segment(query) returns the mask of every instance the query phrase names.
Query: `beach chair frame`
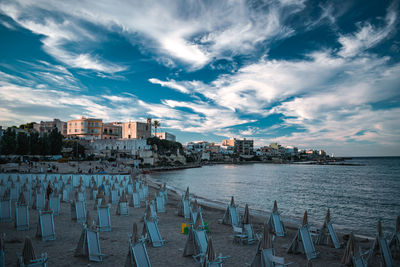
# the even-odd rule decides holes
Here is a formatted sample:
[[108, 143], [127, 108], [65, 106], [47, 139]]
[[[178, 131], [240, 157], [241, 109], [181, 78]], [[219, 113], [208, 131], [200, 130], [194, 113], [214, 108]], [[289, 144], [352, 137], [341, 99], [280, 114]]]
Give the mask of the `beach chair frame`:
[[160, 247], [164, 245], [166, 241], [162, 239], [161, 234], [160, 234], [157, 222], [153, 220], [148, 220], [144, 219], [145, 226], [147, 231], [147, 240], [150, 241], [153, 247]]
[[12, 220], [11, 209], [11, 200], [10, 199], [6, 200], [0, 200], [0, 222], [4, 223], [13, 221]]
[[86, 207], [85, 202], [81, 201], [77, 201], [76, 200], [75, 205], [76, 221], [79, 223], [85, 223], [86, 221]]
[[29, 209], [28, 204], [21, 204], [17, 202], [16, 204], [15, 202], [15, 224], [17, 231], [20, 231], [29, 230]]
[[335, 231], [331, 222], [328, 222], [326, 225], [329, 233], [330, 235], [330, 237], [335, 248], [338, 249], [342, 247], [342, 244], [341, 244], [337, 235]]
[[100, 232], [107, 232], [111, 231], [110, 209], [110, 208], [107, 204], [107, 206], [98, 206], [97, 210], [98, 216], [98, 223]]
[[146, 247], [144, 242], [141, 241], [133, 245], [130, 241], [129, 247], [130, 245], [130, 259], [129, 257], [130, 262], [130, 266], [136, 266], [151, 267], [150, 259], [149, 258]]
[[268, 223], [270, 224], [272, 223], [274, 231], [276, 236], [280, 237], [284, 237], [286, 234], [286, 230], [284, 226], [283, 222], [279, 213], [275, 212], [272, 212], [269, 219]]
[[193, 255], [193, 259], [197, 262], [202, 262], [207, 248], [208, 238], [206, 231], [206, 230], [197, 229], [193, 229], [194, 238], [196, 246], [195, 246], [197, 254], [195, 255]]
[[37, 232], [37, 236], [42, 238], [42, 241], [51, 241], [56, 239], [56, 236], [54, 226], [54, 220], [53, 211], [48, 211], [40, 210], [39, 213], [39, 222]]
[[59, 216], [60, 212], [60, 196], [58, 195], [56, 196], [50, 196], [49, 201], [50, 209], [54, 212], [54, 216]]
[[90, 261], [98, 262], [102, 262], [102, 256], [105, 256], [101, 252], [100, 244], [99, 239], [99, 235], [98, 231], [96, 231], [89, 229], [85, 229], [86, 237], [88, 252], [88, 257]]
[[300, 235], [304, 250], [304, 252], [308, 260], [310, 260], [318, 257], [318, 253], [315, 249], [314, 245], [308, 225], [303, 227], [300, 227], [299, 230]]

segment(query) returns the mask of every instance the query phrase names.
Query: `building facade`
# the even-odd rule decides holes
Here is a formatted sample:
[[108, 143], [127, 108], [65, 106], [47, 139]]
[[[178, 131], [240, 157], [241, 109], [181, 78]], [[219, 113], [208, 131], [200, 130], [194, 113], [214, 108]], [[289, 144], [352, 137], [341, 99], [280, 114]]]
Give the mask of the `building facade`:
[[75, 120], [71, 120], [67, 122], [67, 136], [70, 137], [76, 137], [84, 139], [100, 139], [102, 135], [102, 128], [103, 124], [101, 119], [89, 118], [84, 117]]
[[58, 132], [60, 132], [65, 138], [67, 135], [67, 123], [62, 121], [58, 119], [54, 119], [53, 121], [41, 121], [40, 123], [36, 123], [33, 125], [33, 129], [41, 135], [42, 135], [45, 133], [49, 133], [55, 128], [57, 128]]
[[233, 149], [236, 154], [243, 155], [252, 155], [253, 153], [254, 146], [254, 142], [253, 140], [249, 140], [245, 138], [242, 140], [234, 138], [233, 139], [225, 140], [222, 141], [222, 146], [231, 147], [233, 147]]
[[140, 151], [144, 151], [151, 150], [151, 146], [147, 145], [147, 140], [143, 139], [97, 139], [90, 142], [89, 147], [89, 153], [92, 153], [96, 155], [111, 156], [119, 155], [124, 154], [134, 156], [138, 156], [140, 153]]
[[120, 124], [122, 128], [122, 139], [146, 139], [151, 137], [151, 120], [147, 120], [149, 121], [147, 123], [137, 122], [130, 122], [122, 123]]
[[114, 123], [104, 123], [102, 129], [102, 134], [101, 139], [118, 139], [122, 138], [122, 127], [120, 124]]
[[161, 133], [157, 133], [154, 135], [160, 139], [169, 140], [167, 141], [172, 141], [176, 142], [176, 136], [170, 133], [164, 132], [159, 132]]

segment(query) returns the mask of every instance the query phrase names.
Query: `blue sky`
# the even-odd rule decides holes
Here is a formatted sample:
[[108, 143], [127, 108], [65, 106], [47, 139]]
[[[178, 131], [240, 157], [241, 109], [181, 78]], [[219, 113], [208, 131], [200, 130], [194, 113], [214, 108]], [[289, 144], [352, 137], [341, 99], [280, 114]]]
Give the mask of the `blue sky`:
[[33, 121], [58, 119], [68, 120], [82, 115], [101, 118], [105, 121], [145, 120], [149, 116], [161, 122], [161, 130], [174, 133], [181, 142], [196, 140], [220, 141], [229, 137], [254, 138], [256, 146], [277, 142], [302, 148], [319, 148], [342, 156], [400, 155], [400, 70], [399, 1], [296, 1], [292, 0], [270, 1], [104, 1], [1, 0], [0, 8], [0, 125], [9, 126]]

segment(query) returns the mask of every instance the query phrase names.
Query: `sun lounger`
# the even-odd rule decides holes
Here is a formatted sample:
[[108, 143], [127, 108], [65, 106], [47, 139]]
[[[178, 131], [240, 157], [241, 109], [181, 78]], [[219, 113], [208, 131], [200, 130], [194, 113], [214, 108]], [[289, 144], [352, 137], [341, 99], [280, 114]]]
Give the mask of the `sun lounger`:
[[140, 206], [140, 200], [139, 193], [137, 192], [133, 192], [132, 197], [130, 201], [130, 206], [134, 207], [135, 208], [140, 208], [141, 204]]
[[54, 216], [58, 216], [60, 213], [60, 199], [59, 195], [55, 196], [50, 196], [50, 209], [54, 212]]
[[305, 254], [308, 260], [309, 260], [313, 259], [317, 257], [318, 253], [315, 249], [308, 225], [304, 226], [300, 226], [294, 238], [291, 243], [287, 252], [290, 253], [301, 253], [301, 252]]
[[111, 196], [112, 204], [114, 204], [118, 203], [119, 197], [118, 195], [118, 191], [116, 190], [112, 190], [111, 192]]
[[12, 188], [10, 188], [10, 197], [11, 201], [16, 201], [18, 200], [19, 192], [18, 188], [16, 187]]
[[78, 223], [85, 223], [86, 219], [86, 211], [85, 202], [81, 201], [77, 201], [76, 203], [75, 201], [75, 205], [76, 219]]
[[199, 261], [201, 262], [206, 252], [207, 247], [208, 239], [206, 232], [206, 230], [199, 230], [193, 229], [194, 237], [196, 243], [197, 253], [199, 254], [193, 255], [193, 258], [196, 260], [194, 261]]
[[21, 257], [19, 257], [18, 262], [18, 266], [21, 267], [47, 267], [47, 263], [48, 259], [47, 254], [42, 254], [42, 257], [40, 258], [35, 259], [30, 261], [28, 264], [24, 264], [23, 258]]
[[102, 257], [106, 255], [101, 253], [101, 250], [99, 240], [99, 236], [98, 231], [91, 229], [85, 227], [83, 230], [75, 252], [75, 256], [87, 256], [90, 261], [98, 262], [102, 262]]
[[248, 244], [253, 244], [255, 241], [255, 237], [252, 225], [250, 224], [245, 224], [243, 225], [244, 233], [245, 233], [247, 237], [246, 236], [245, 242]]
[[273, 228], [276, 236], [280, 237], [284, 237], [286, 233], [286, 231], [280, 215], [278, 212], [272, 212], [268, 222], [270, 224], [272, 223]]
[[361, 255], [359, 256], [353, 256], [352, 260], [353, 262], [354, 267], [367, 267], [367, 265], [365, 261]]
[[27, 190], [22, 192], [25, 198], [27, 204], [30, 205], [31, 203], [31, 194], [30, 190]]
[[56, 238], [54, 227], [54, 222], [53, 211], [46, 211], [42, 210], [40, 211], [39, 212], [39, 223], [38, 223], [36, 236], [42, 238], [42, 241], [55, 240]]
[[62, 201], [65, 202], [69, 202], [69, 195], [68, 190], [64, 189], [62, 193]]
[[11, 200], [7, 199], [9, 200], [0, 200], [0, 222], [10, 222], [12, 221], [11, 212]]
[[156, 202], [157, 212], [164, 213], [165, 211], [165, 206], [164, 199], [163, 195], [159, 195], [157, 196], [156, 197]]
[[139, 242], [135, 244], [130, 243], [129, 246], [130, 246], [125, 267], [135, 267], [133, 266], [142, 267], [151, 267], [151, 265], [144, 242]]
[[23, 204], [15, 203], [15, 225], [17, 229], [17, 231], [29, 230], [29, 211], [28, 206], [27, 204]]
[[309, 230], [307, 226], [303, 227], [300, 227], [299, 231], [300, 233], [302, 242], [304, 247], [304, 251], [308, 260], [313, 259], [317, 257], [317, 253], [315, 249], [311, 235]]
[[110, 217], [109, 206], [100, 206], [97, 208], [98, 216], [98, 223], [100, 232], [112, 231], [111, 230], [111, 226]]
[[391, 252], [387, 243], [386, 239], [382, 237], [379, 237], [378, 239], [379, 245], [384, 262], [388, 267], [394, 266], [393, 260], [392, 257]]
[[335, 248], [337, 249], [341, 247], [341, 243], [340, 243], [335, 231], [334, 230], [331, 222], [328, 222], [326, 225], [329, 232], [330, 236]]
[[42, 193], [37, 193], [36, 196], [36, 200], [35, 198], [36, 204], [36, 209], [39, 210], [40, 210], [44, 209], [45, 205], [45, 195]]
[[147, 240], [151, 242], [153, 247], [160, 247], [164, 245], [165, 241], [166, 240], [163, 240], [159, 231], [157, 222], [156, 221], [148, 220], [144, 219], [145, 226], [147, 234]]
[[239, 227], [241, 226], [240, 221], [240, 216], [236, 205], [228, 205], [223, 218], [220, 222], [223, 224], [225, 224]]
[[288, 263], [285, 263], [285, 261], [283, 257], [281, 257], [275, 256], [275, 252], [273, 248], [268, 248], [270, 249], [262, 249], [261, 252], [261, 262], [263, 267], [283, 267], [292, 264], [292, 262]]
[[128, 216], [129, 214], [129, 210], [128, 203], [126, 202], [122, 202], [118, 203], [118, 209], [117, 214], [119, 215]]

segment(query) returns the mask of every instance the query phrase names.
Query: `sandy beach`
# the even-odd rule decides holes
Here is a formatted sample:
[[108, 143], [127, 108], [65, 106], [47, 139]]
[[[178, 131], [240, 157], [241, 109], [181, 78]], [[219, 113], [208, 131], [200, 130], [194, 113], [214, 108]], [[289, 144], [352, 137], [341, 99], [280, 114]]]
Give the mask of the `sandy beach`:
[[[115, 266], [124, 266], [128, 250], [128, 239], [135, 221], [141, 234], [143, 226], [142, 218], [145, 208], [129, 208], [129, 216], [116, 216], [116, 204], [112, 205], [110, 209], [112, 232], [100, 232], [100, 244], [102, 253], [106, 254], [102, 263], [89, 262], [86, 258], [74, 257], [74, 251], [77, 245], [83, 226], [71, 220], [70, 204], [61, 202], [61, 215], [54, 217], [55, 224], [56, 240], [43, 242], [35, 237], [36, 229], [38, 222], [38, 211], [30, 208], [30, 229], [26, 231], [16, 231], [13, 223], [2, 223], [0, 232], [6, 233], [5, 247], [6, 266], [14, 266], [17, 261], [16, 254], [21, 254], [25, 236], [31, 237], [37, 254], [47, 252], [49, 258], [48, 266], [86, 266], [90, 265]], [[182, 257], [187, 236], [181, 233], [181, 224], [189, 221], [177, 215], [177, 207], [181, 192], [169, 191], [169, 198], [166, 207], [166, 213], [158, 213], [159, 219], [159, 228], [161, 235], [167, 242], [162, 248], [154, 248], [148, 245], [147, 250], [152, 266], [198, 266], [191, 257]], [[211, 205], [202, 205], [204, 221], [209, 223], [210, 236], [212, 237], [216, 253], [225, 256], [229, 256], [224, 262], [224, 266], [245, 266], [251, 262], [256, 252], [257, 245], [241, 245], [233, 242], [233, 232], [231, 226], [217, 223], [223, 216], [224, 210]], [[292, 266], [306, 266], [307, 261], [304, 255], [300, 254], [295, 255], [285, 253], [297, 230], [297, 226], [284, 223], [289, 233], [284, 237], [276, 238], [274, 244], [277, 256], [284, 257], [287, 262], [293, 262]], [[315, 246], [319, 254], [318, 259], [312, 260], [313, 266], [339, 266], [345, 248], [337, 249], [325, 246]], [[270, 214], [263, 216], [250, 216], [255, 232], [261, 233], [263, 224]], [[94, 209], [94, 200], [87, 199], [87, 207], [93, 220], [98, 214]], [[359, 243], [363, 250], [370, 249], [371, 241], [364, 238], [358, 238]], [[159, 185], [152, 181], [147, 180], [149, 187], [149, 193], [152, 197]], [[57, 166], [63, 170], [71, 172], [71, 168]], [[89, 165], [80, 164], [84, 169]], [[338, 233], [339, 237], [342, 241], [342, 234]], [[227, 204], [231, 201], [227, 198]]]

